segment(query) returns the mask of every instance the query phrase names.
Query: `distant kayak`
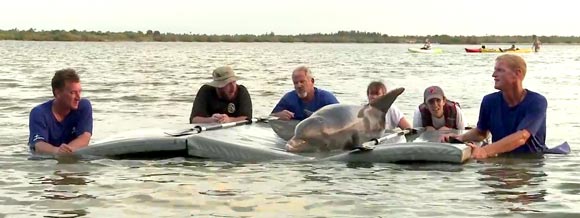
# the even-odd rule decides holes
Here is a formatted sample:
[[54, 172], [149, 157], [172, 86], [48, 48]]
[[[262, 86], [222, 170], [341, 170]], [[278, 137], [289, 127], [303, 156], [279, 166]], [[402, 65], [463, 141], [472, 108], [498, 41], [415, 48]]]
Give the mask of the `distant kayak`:
[[496, 48], [488, 48], [484, 49], [480, 48], [465, 48], [465, 51], [468, 53], [528, 53], [533, 52], [533, 50], [529, 48], [518, 49], [514, 50], [503, 50]]
[[414, 53], [442, 53], [443, 51], [442, 49], [438, 48], [428, 49], [412, 48], [408, 48], [408, 51]]

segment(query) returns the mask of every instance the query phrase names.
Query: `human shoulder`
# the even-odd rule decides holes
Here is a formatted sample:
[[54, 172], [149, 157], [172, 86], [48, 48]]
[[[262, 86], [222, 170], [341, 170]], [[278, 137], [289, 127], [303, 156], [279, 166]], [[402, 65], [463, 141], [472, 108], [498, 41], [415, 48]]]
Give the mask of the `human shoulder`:
[[321, 100], [329, 104], [336, 103], [338, 103], [338, 101], [335, 96], [331, 92], [321, 89], [315, 87], [315, 95], [321, 99], [319, 100]]
[[331, 96], [335, 97], [333, 96], [335, 95], [330, 92], [326, 90], [319, 88], [315, 87], [315, 89], [318, 93], [319, 95], [326, 96]]
[[239, 84], [237, 85], [239, 90], [246, 91], [247, 93], [247, 88], [243, 85], [241, 84]]
[[395, 105], [394, 104], [388, 109], [387, 113], [394, 114], [402, 114], [402, 113], [399, 108]]
[[282, 98], [283, 100], [287, 100], [298, 99], [298, 96], [295, 91], [288, 91], [288, 92], [284, 94]]
[[204, 96], [202, 97], [207, 98], [213, 95], [213, 93], [216, 93], [214, 87], [204, 84], [198, 90], [197, 94], [196, 95], [196, 99], [199, 96]]
[[51, 110], [52, 105], [54, 100], [49, 100], [32, 108], [31, 112], [31, 116], [32, 114], [36, 115], [43, 114], [50, 112]]
[[546, 108], [547, 106], [547, 99], [542, 95], [536, 92], [535, 92], [528, 90], [527, 91], [527, 96], [526, 96], [524, 101], [526, 105], [534, 107], [541, 107]]
[[79, 108], [92, 108], [92, 105], [89, 99], [85, 98], [81, 98], [79, 102]]
[[484, 96], [482, 102], [482, 104], [488, 104], [499, 101], [503, 99], [501, 91], [499, 91], [497, 92], [491, 93]]
[[209, 85], [205, 84], [203, 85], [199, 88], [199, 92], [207, 92], [215, 90], [215, 89], [216, 88]]
[[531, 100], [538, 101], [542, 101], [546, 102], [547, 101], [545, 97], [542, 94], [529, 90], [526, 89], [527, 93], [528, 91], [528, 96], [529, 96]]
[[242, 95], [248, 95], [249, 97], [249, 92], [247, 88], [243, 85], [239, 84], [237, 85], [238, 89], [238, 93]]

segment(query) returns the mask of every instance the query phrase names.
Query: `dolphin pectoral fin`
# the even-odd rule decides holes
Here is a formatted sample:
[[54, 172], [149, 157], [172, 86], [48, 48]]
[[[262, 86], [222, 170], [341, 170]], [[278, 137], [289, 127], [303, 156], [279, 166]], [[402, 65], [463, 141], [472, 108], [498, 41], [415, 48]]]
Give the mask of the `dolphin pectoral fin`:
[[386, 94], [380, 97], [374, 101], [370, 103], [371, 106], [380, 110], [386, 113], [391, 106], [392, 105], [399, 95], [403, 93], [405, 89], [403, 88], [397, 88], [390, 91]]

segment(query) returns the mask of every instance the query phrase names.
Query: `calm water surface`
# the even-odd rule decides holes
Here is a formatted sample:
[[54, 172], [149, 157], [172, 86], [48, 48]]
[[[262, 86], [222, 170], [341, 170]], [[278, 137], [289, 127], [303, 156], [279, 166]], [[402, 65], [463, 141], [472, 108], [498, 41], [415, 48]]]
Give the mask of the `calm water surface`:
[[523, 85], [546, 96], [549, 102], [547, 141], [551, 146], [568, 140], [574, 152], [567, 156], [547, 156], [543, 159], [493, 159], [482, 162], [472, 161], [463, 165], [439, 164], [421, 164], [407, 165], [385, 164], [357, 165], [342, 163], [305, 163], [279, 162], [240, 164], [182, 158], [155, 160], [114, 160], [106, 159], [76, 162], [49, 160], [35, 161], [27, 160], [28, 113], [32, 107], [51, 98], [50, 80], [55, 70], [71, 66], [79, 71], [83, 82], [83, 95], [92, 101], [94, 112], [94, 140], [135, 129], [165, 127], [187, 123], [194, 95], [199, 87], [209, 80], [213, 69], [222, 65], [232, 65], [251, 95], [256, 116], [268, 114], [281, 95], [292, 88], [290, 77], [292, 69], [303, 64], [311, 66], [314, 72], [317, 86], [334, 92], [342, 103], [361, 104], [365, 99], [366, 85], [372, 80], [383, 79], [389, 87], [405, 87], [406, 91], [396, 102], [410, 120], [413, 110], [421, 101], [424, 88], [430, 85], [441, 85], [450, 99], [460, 102], [469, 125], [476, 125], [480, 101], [484, 95], [494, 91], [491, 75], [496, 54], [467, 54], [462, 51], [465, 46], [439, 46], [447, 52], [439, 55], [409, 54], [406, 49], [413, 45], [308, 44], [248, 43], [150, 43], [24, 42], [0, 41], [0, 185], [0, 217], [228, 217], [410, 217], [425, 216], [458, 217], [580, 217], [580, 145], [580, 111], [576, 109], [580, 102], [580, 46], [546, 45], [539, 54], [523, 54], [529, 69]]

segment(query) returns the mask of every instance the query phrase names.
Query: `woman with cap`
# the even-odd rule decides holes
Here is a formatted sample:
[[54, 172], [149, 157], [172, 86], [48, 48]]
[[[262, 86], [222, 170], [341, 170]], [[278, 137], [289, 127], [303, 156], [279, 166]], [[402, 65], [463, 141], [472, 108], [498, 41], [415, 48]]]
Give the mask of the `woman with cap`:
[[238, 85], [236, 82], [238, 78], [231, 67], [227, 66], [223, 67], [220, 67], [214, 70], [212, 76], [214, 80], [204, 85], [199, 89], [194, 101], [189, 121], [191, 123], [224, 123], [240, 121], [252, 118], [252, 103], [248, 90], [242, 85]]
[[413, 125], [415, 127], [424, 127], [428, 130], [441, 130], [456, 129], [463, 130], [466, 125], [462, 117], [462, 113], [458, 103], [451, 101], [446, 98], [442, 89], [437, 86], [431, 86], [424, 90], [424, 102], [416, 110], [414, 114]]

